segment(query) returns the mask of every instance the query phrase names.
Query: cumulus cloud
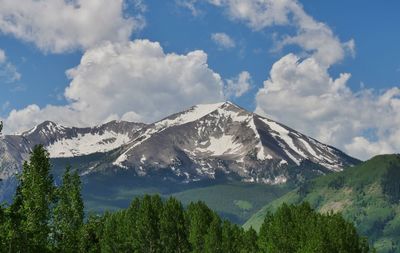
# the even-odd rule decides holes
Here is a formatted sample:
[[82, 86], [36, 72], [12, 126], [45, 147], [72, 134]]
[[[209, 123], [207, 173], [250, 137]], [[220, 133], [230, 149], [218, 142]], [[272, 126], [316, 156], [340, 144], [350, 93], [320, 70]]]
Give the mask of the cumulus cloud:
[[[109, 1], [105, 0], [43, 0], [39, 1], [35, 0], [0, 0], [0, 32], [4, 34], [8, 34], [25, 41], [33, 43], [39, 48], [45, 52], [60, 53], [76, 49], [85, 49], [98, 44], [99, 42], [107, 40], [115, 42], [128, 41], [131, 34], [135, 29], [140, 29], [144, 24], [144, 19], [139, 12], [136, 16], [128, 16], [124, 15], [124, 0], [118, 0]], [[143, 5], [142, 1], [135, 0], [133, 3], [140, 13], [143, 10]]]
[[288, 14], [293, 6], [297, 5], [296, 1], [290, 0], [279, 0], [281, 1], [273, 0], [206, 0], [211, 4], [217, 6], [226, 8], [229, 17], [232, 19], [247, 22], [245, 23], [255, 30], [260, 30], [266, 27], [274, 25], [286, 25], [290, 22], [289, 19]]
[[207, 53], [198, 50], [182, 55], [172, 53], [165, 53], [159, 43], [142, 40], [137, 40], [132, 42], [118, 43], [108, 42], [85, 52], [79, 65], [67, 71], [67, 76], [72, 80], [65, 91], [65, 98], [70, 102], [64, 106], [57, 106], [49, 105], [43, 108], [36, 105], [31, 105], [21, 110], [13, 110], [5, 120], [6, 131], [12, 132], [25, 130], [45, 120], [51, 120], [68, 125], [88, 126], [115, 119], [150, 122], [198, 103], [207, 103], [218, 102], [224, 100], [223, 89], [224, 83], [219, 75], [209, 68], [207, 64]]
[[257, 112], [268, 116], [295, 128], [322, 141], [338, 147], [361, 159], [367, 159], [374, 155], [384, 153], [392, 153], [400, 150], [400, 132], [398, 128], [400, 121], [400, 89], [396, 87], [381, 93], [371, 90], [363, 89], [357, 92], [352, 92], [346, 84], [351, 75], [345, 72], [334, 79], [328, 74], [328, 68], [321, 64], [314, 58], [301, 59], [293, 54], [289, 54], [274, 64], [270, 72], [269, 79], [264, 82], [264, 87], [259, 90], [256, 97]]
[[7, 62], [7, 57], [5, 52], [3, 51], [5, 50], [0, 49], [0, 80], [5, 82], [7, 83], [11, 83], [17, 81], [21, 78], [21, 74], [17, 71], [17, 69], [13, 64], [8, 61]]
[[292, 35], [285, 34], [279, 41], [277, 47], [278, 49], [287, 45], [292, 44], [300, 46], [306, 53], [310, 54], [319, 61], [320, 64], [330, 65], [342, 60], [347, 52], [354, 54], [355, 42], [352, 40], [342, 43], [327, 25], [314, 19], [306, 13], [300, 3], [294, 0], [207, 0], [212, 4], [226, 9], [228, 15], [231, 19], [243, 22], [249, 26], [252, 30], [259, 30], [273, 26], [291, 26], [296, 28], [296, 33]]
[[219, 48], [226, 49], [234, 48], [236, 46], [235, 42], [228, 34], [224, 33], [214, 33], [210, 36], [213, 41]]
[[225, 93], [226, 98], [235, 97], [239, 97], [246, 93], [251, 87], [251, 76], [249, 72], [245, 71], [243, 71], [235, 78], [226, 80], [225, 90], [224, 95]]

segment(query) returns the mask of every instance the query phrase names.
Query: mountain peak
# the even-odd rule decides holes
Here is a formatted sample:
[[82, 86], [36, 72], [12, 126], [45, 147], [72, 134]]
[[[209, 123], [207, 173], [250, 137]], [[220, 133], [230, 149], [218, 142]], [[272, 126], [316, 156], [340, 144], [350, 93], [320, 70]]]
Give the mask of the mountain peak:
[[200, 119], [207, 115], [208, 115], [218, 110], [218, 109], [226, 111], [233, 111], [238, 113], [242, 112], [249, 113], [249, 112], [235, 104], [229, 101], [216, 103], [208, 104], [201, 104], [195, 105], [184, 111], [174, 114], [155, 123], [156, 127], [161, 128], [169, 127], [177, 125], [181, 125], [195, 121]]
[[223, 103], [220, 108], [228, 109], [231, 108], [236, 108], [236, 110], [239, 110], [249, 112], [249, 111], [230, 101], [227, 101]]
[[166, 127], [185, 124], [199, 119], [216, 110], [221, 107], [226, 103], [224, 102], [219, 102], [221, 103], [205, 104], [200, 104], [193, 106], [186, 110], [182, 112], [174, 114], [155, 123], [156, 127], [162, 127], [160, 128]]
[[22, 133], [23, 136], [26, 136], [34, 133], [38, 131], [45, 131], [56, 132], [61, 131], [65, 129], [66, 128], [52, 121], [47, 120], [34, 127], [27, 131]]

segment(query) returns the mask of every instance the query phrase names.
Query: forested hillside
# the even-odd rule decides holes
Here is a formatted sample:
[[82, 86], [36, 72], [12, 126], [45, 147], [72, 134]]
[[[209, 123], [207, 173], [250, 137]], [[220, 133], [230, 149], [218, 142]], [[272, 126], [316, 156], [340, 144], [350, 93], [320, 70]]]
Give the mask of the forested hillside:
[[267, 205], [252, 217], [244, 226], [249, 227], [251, 226], [257, 230], [260, 228], [265, 216], [269, 212], [274, 212], [282, 203], [297, 204], [304, 202], [310, 203], [311, 207], [322, 213], [333, 212], [340, 212], [346, 220], [354, 223], [359, 233], [369, 238], [379, 252], [400, 252], [400, 155], [379, 155], [359, 165], [341, 172], [323, 176], [305, 183], [299, 187]]

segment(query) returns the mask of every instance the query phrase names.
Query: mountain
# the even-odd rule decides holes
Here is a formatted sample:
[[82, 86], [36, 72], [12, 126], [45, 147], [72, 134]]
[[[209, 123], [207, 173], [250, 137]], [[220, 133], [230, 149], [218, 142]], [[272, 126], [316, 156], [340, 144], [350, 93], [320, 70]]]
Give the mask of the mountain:
[[[16, 162], [17, 166], [21, 164], [21, 161], [26, 159], [34, 145], [41, 144], [45, 146], [52, 158], [59, 157], [72, 157], [86, 155], [101, 152], [108, 152], [128, 142], [135, 137], [139, 130], [145, 126], [145, 124], [120, 121], [114, 121], [98, 126], [91, 128], [64, 127], [53, 122], [47, 121], [19, 135], [11, 135], [1, 136], [0, 143], [1, 156], [0, 161], [5, 162]], [[7, 166], [1, 166], [0, 178], [6, 178], [14, 174], [17, 171], [7, 169]]]
[[[170, 116], [158, 122], [148, 125], [136, 123], [114, 121], [103, 125], [91, 128], [69, 128], [47, 121], [20, 135], [3, 136], [1, 141], [3, 161], [13, 160], [19, 162], [26, 158], [33, 145], [41, 143], [47, 148], [52, 158], [84, 156], [95, 153], [106, 153], [111, 163], [101, 163], [87, 171], [83, 171], [84, 174], [101, 171], [112, 167], [133, 170], [140, 176], [169, 171], [172, 177], [188, 182], [197, 181], [206, 178], [213, 178], [220, 172], [237, 176], [244, 181], [274, 184], [285, 183], [288, 179], [309, 174], [324, 174], [331, 171], [339, 171], [347, 166], [357, 164], [357, 160], [332, 147], [323, 144], [294, 130], [276, 122], [247, 111], [229, 102], [194, 106], [187, 110]], [[0, 176], [7, 179], [15, 170], [2, 169]], [[300, 172], [296, 168], [308, 163], [316, 166], [305, 166]]]
[[[47, 121], [20, 135], [8, 135], [0, 137], [0, 176], [3, 180], [0, 184], [0, 194], [3, 199], [11, 196], [15, 185], [15, 174], [21, 170], [22, 163], [28, 156], [30, 151], [35, 144], [43, 144], [49, 151], [54, 167], [56, 177], [61, 174], [66, 165], [70, 164], [82, 175], [88, 197], [95, 203], [104, 203], [106, 196], [110, 199], [121, 198], [121, 192], [130, 198], [138, 192], [138, 188], [149, 190], [149, 186], [172, 194], [171, 189], [177, 188], [176, 192], [186, 190], [194, 185], [201, 186], [223, 182], [259, 183], [268, 185], [295, 184], [320, 175], [340, 171], [344, 168], [360, 162], [338, 150], [279, 123], [248, 111], [230, 102], [197, 105], [151, 124], [146, 124], [116, 121], [90, 128], [67, 127]], [[108, 206], [116, 204], [107, 200]], [[126, 203], [121, 201], [117, 205], [122, 206]], [[281, 194], [287, 191], [276, 190]], [[258, 203], [254, 208], [260, 207]]]
[[[214, 179], [218, 174], [231, 175], [247, 182], [259, 182], [269, 184], [280, 184], [292, 179], [296, 179], [310, 175], [318, 175], [333, 171], [339, 171], [346, 166], [355, 164], [359, 162], [338, 150], [321, 143], [281, 124], [247, 111], [229, 102], [195, 106], [183, 112], [178, 113], [143, 128], [137, 138], [123, 146], [114, 153], [116, 159], [111, 163], [117, 167], [135, 170], [139, 176], [169, 173], [167, 177], [180, 181], [191, 182], [206, 179]], [[93, 168], [93, 171], [100, 170], [105, 167]]]
[[51, 158], [60, 157], [77, 157], [100, 152], [107, 152], [114, 149], [135, 138], [138, 131], [145, 126], [145, 124], [120, 121], [112, 121], [108, 123], [90, 128], [65, 127], [49, 121], [46, 121], [30, 130], [18, 135], [10, 135], [0, 136], [0, 200], [7, 199], [6, 195], [10, 195], [15, 187], [15, 176], [22, 168], [23, 161], [28, 159], [31, 149], [37, 144], [42, 144], [48, 149]]
[[165, 197], [175, 196], [185, 203], [201, 199], [225, 217], [241, 224], [264, 205], [288, 192], [297, 184], [323, 174], [340, 171], [345, 167], [359, 163], [359, 161], [330, 146], [321, 143], [284, 125], [245, 110], [230, 102], [213, 104], [197, 105], [151, 124], [134, 123], [121, 121], [113, 121], [103, 125], [84, 128], [68, 127], [47, 121], [19, 135], [0, 136], [0, 187], [0, 200], [10, 200], [17, 184], [15, 175], [21, 170], [22, 162], [27, 159], [30, 151], [35, 144], [43, 144], [48, 150], [51, 157], [56, 184], [67, 165], [79, 171], [83, 181], [83, 196], [88, 210], [101, 211], [127, 207], [134, 196], [146, 193], [158, 193]]
[[357, 166], [353, 167], [341, 172], [324, 176], [311, 180], [292, 191], [265, 206], [255, 214], [245, 223], [244, 228], [252, 227], [258, 229], [262, 223], [266, 213], [269, 211], [273, 212], [277, 207], [283, 203], [296, 204], [306, 201], [320, 212], [341, 212], [345, 218], [354, 223], [361, 234], [367, 236], [374, 244], [378, 252], [400, 252], [400, 155], [383, 155], [377, 156]]

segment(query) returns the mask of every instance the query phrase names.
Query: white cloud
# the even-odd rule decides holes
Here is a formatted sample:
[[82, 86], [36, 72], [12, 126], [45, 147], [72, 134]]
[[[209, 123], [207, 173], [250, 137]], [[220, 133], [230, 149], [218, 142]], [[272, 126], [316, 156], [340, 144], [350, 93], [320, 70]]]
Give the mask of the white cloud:
[[5, 131], [12, 132], [25, 130], [45, 120], [51, 120], [68, 125], [88, 126], [114, 119], [120, 119], [150, 122], [198, 103], [209, 103], [223, 100], [223, 82], [220, 76], [207, 66], [207, 54], [202, 51], [193, 51], [183, 55], [171, 53], [164, 53], [162, 47], [157, 43], [144, 40], [137, 40], [133, 42], [119, 43], [108, 42], [85, 52], [79, 65], [66, 72], [71, 81], [65, 92], [65, 96], [69, 103], [65, 106], [55, 106], [49, 105], [41, 108], [36, 105], [31, 105], [21, 110], [12, 110], [5, 122]]
[[236, 46], [235, 42], [228, 34], [224, 33], [213, 33], [211, 36], [211, 38], [219, 47], [224, 49], [228, 49], [232, 48]]
[[5, 50], [0, 49], [0, 64], [4, 63], [6, 60], [6, 55], [4, 51]]
[[[363, 89], [355, 93], [347, 87], [347, 82], [350, 77], [348, 73], [341, 74], [338, 78], [334, 79], [328, 74], [328, 67], [321, 64], [313, 57], [302, 59], [293, 54], [289, 54], [274, 64], [271, 70], [269, 79], [264, 82], [264, 87], [259, 90], [256, 97], [257, 107], [256, 112], [261, 113], [295, 128], [320, 140], [343, 149], [356, 157], [365, 159], [377, 154], [398, 152], [400, 148], [400, 132], [398, 128], [400, 121], [400, 88], [393, 88], [381, 94], [371, 90]], [[365, 136], [367, 132], [373, 132], [373, 136]]]
[[224, 93], [227, 98], [233, 97], [239, 97], [246, 93], [251, 87], [251, 76], [249, 72], [245, 71], [243, 71], [235, 78], [226, 80], [225, 92]]
[[286, 35], [281, 38], [277, 47], [280, 48], [286, 45], [293, 44], [300, 46], [306, 52], [318, 60], [320, 64], [330, 65], [342, 60], [347, 51], [354, 55], [355, 44], [353, 40], [343, 43], [335, 36], [330, 28], [326, 24], [316, 21], [304, 11], [300, 3], [294, 0], [208, 0], [208, 2], [214, 5], [225, 8], [228, 14], [231, 19], [243, 22], [253, 29], [258, 30], [273, 26], [290, 26], [295, 27], [297, 31], [295, 35]]
[[296, 2], [291, 0], [221, 0], [208, 0], [209, 3], [217, 6], [226, 8], [228, 14], [231, 19], [243, 21], [252, 28], [256, 30], [259, 30], [269, 26], [276, 25], [285, 25], [289, 23], [289, 19], [288, 14], [292, 6], [296, 5]]
[[201, 13], [197, 7], [196, 9], [196, 4], [197, 0], [175, 0], [178, 6], [184, 7], [185, 8], [191, 11], [191, 12], [193, 16], [197, 16]]
[[[124, 10], [124, 0], [118, 0], [109, 1], [103, 0], [18, 0], [0, 0], [0, 32], [4, 34], [8, 34], [25, 41], [33, 43], [44, 52], [48, 52], [59, 53], [76, 49], [86, 49], [99, 43], [99, 42], [107, 40], [115, 42], [128, 41], [131, 34], [135, 29], [140, 29], [144, 24], [144, 20], [140, 13], [135, 16], [126, 17], [123, 12]], [[142, 1], [135, 0], [134, 4], [140, 11], [144, 9]]]
[[17, 81], [21, 78], [21, 74], [18, 72], [16, 67], [11, 63], [7, 61], [7, 57], [5, 52], [3, 51], [5, 50], [0, 49], [0, 81], [3, 81], [7, 83], [11, 83]]

